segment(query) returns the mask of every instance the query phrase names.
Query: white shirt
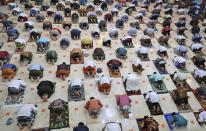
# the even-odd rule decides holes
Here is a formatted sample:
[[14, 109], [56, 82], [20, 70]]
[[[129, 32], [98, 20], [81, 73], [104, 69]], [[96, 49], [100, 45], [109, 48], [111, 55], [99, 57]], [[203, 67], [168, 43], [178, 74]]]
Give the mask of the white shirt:
[[116, 8], [114, 8], [110, 11], [114, 12], [118, 12], [118, 9]]
[[181, 63], [186, 63], [186, 59], [185, 58], [180, 56], [176, 56], [174, 59], [175, 64], [176, 62]]
[[144, 15], [141, 13], [139, 13], [135, 15], [135, 17], [139, 17]]
[[163, 6], [159, 5], [154, 9], [159, 9], [160, 11], [162, 7]]
[[111, 84], [111, 82], [113, 79], [107, 76], [103, 76], [101, 77], [96, 79], [96, 81], [100, 83], [100, 85], [107, 83], [107, 84]]
[[31, 26], [34, 26], [35, 23], [32, 21], [26, 21], [25, 24], [27, 23], [28, 24]]
[[147, 94], [145, 98], [147, 102], [148, 100], [152, 103], [159, 102], [160, 100], [160, 98], [156, 92], [151, 92], [147, 93]]
[[145, 39], [150, 39], [152, 38], [146, 35], [144, 35], [140, 38], [144, 40]]
[[28, 17], [26, 13], [21, 13], [17, 16]]
[[199, 122], [203, 122], [206, 121], [206, 111], [202, 111], [199, 115], [199, 119], [198, 120]]
[[175, 73], [173, 78], [174, 78], [175, 81], [177, 78], [182, 81], [184, 80], [188, 80], [186, 79], [188, 78], [186, 74], [178, 72]]
[[181, 35], [177, 35], [176, 39], [179, 40], [185, 40], [186, 38], [185, 37]]
[[83, 82], [84, 83], [83, 79], [79, 78], [74, 78], [76, 79], [72, 79], [71, 82], [71, 87], [74, 86], [79, 85], [77, 86], [82, 86]]
[[149, 27], [145, 28], [146, 34], [147, 32], [150, 36], [151, 35], [154, 33], [154, 29], [152, 28], [147, 28]]
[[131, 63], [134, 64], [135, 66], [142, 65], [142, 61], [138, 59], [136, 60], [135, 60]]
[[141, 54], [145, 54], [149, 52], [149, 49], [145, 47], [141, 47], [137, 49], [136, 48], [136, 52], [139, 52]]
[[132, 37], [128, 35], [125, 36], [124, 37], [123, 35], [122, 40], [125, 40], [131, 38], [132, 40]]
[[197, 68], [194, 72], [195, 77], [200, 76], [198, 77], [202, 77], [206, 76], [206, 71], [198, 69]]
[[164, 46], [159, 46], [158, 51], [163, 52], [163, 51], [167, 51], [167, 48]]
[[90, 66], [91, 67], [96, 67], [96, 64], [92, 61], [88, 61], [82, 66], [86, 68]]
[[19, 42], [25, 45], [26, 43], [27, 42], [23, 39], [19, 38], [20, 39], [16, 39], [15, 42]]
[[109, 40], [112, 40], [108, 37], [104, 37], [103, 40], [105, 42]]
[[35, 29], [33, 29], [29, 31], [30, 33], [33, 32], [39, 33], [41, 32]]
[[205, 20], [204, 18], [203, 23], [206, 23], [206, 19]]
[[27, 116], [27, 117], [31, 116], [33, 110], [34, 113], [38, 112], [37, 111], [37, 107], [34, 106], [34, 104], [24, 104], [24, 105], [20, 107], [20, 108], [17, 112], [17, 116]]
[[13, 88], [19, 89], [21, 85], [22, 86], [26, 87], [27, 86], [27, 82], [26, 84], [23, 80], [13, 80], [7, 83], [7, 85], [8, 89], [10, 87], [15, 87]]
[[122, 131], [119, 124], [117, 123], [109, 123], [108, 125], [107, 123], [105, 130], [103, 131]]
[[8, 3], [8, 5], [12, 6], [16, 6], [16, 3]]
[[101, 8], [97, 8], [96, 11], [101, 12], [103, 11]]
[[198, 49], [203, 48], [203, 45], [199, 43], [194, 43], [191, 45], [192, 51], [194, 49]]
[[65, 7], [65, 3], [61, 1], [62, 2], [57, 3], [59, 4], [63, 4]]
[[21, 12], [23, 11], [19, 8], [17, 7], [15, 8], [13, 8], [12, 11]]
[[31, 10], [39, 11], [39, 9], [37, 8], [31, 8]]
[[126, 86], [126, 90], [129, 91], [135, 90], [139, 90], [138, 86], [139, 80], [139, 78], [134, 74], [129, 74], [125, 77], [124, 77], [123, 81], [126, 81], [127, 79]]

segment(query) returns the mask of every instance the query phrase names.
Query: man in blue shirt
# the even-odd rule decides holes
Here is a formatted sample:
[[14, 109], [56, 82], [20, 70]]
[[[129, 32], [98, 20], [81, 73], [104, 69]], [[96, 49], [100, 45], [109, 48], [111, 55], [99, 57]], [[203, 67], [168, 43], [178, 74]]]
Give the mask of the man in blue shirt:
[[185, 57], [187, 52], [187, 47], [183, 45], [181, 45], [177, 48], [179, 55], [182, 55], [180, 56]]
[[89, 129], [86, 125], [85, 126], [83, 122], [81, 122], [77, 125], [79, 126], [74, 127], [73, 130], [74, 131], [89, 131]]
[[9, 30], [8, 28], [7, 34], [9, 38], [7, 38], [11, 41], [12, 41], [18, 37], [19, 33], [17, 29], [14, 29], [10, 28]]
[[117, 48], [116, 52], [118, 56], [119, 56], [121, 60], [124, 59], [126, 59], [127, 55], [127, 50], [124, 48]]
[[43, 75], [44, 67], [40, 64], [33, 64], [28, 68], [29, 74], [29, 80], [30, 78], [33, 83], [34, 79], [38, 79], [37, 80], [39, 83], [39, 79], [43, 77]]
[[171, 124], [175, 123], [175, 127], [179, 127], [177, 128], [182, 127], [186, 127], [188, 122], [187, 121], [183, 116], [179, 115], [174, 112], [173, 111], [172, 116], [170, 120]]
[[17, 69], [16, 65], [12, 64], [7, 64], [3, 66], [2, 69], [2, 81], [6, 81], [5, 80], [7, 77], [10, 82], [10, 79], [15, 77], [16, 73], [15, 73]]

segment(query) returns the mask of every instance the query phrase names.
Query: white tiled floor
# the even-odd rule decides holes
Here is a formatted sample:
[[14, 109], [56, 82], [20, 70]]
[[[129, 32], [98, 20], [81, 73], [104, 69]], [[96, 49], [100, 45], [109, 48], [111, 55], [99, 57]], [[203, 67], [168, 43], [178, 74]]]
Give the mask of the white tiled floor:
[[[66, 128], [55, 130], [53, 131], [72, 131], [72, 127], [76, 126], [80, 121], [85, 123], [89, 127], [91, 131], [101, 131], [107, 122], [121, 122], [123, 131], [140, 131], [136, 122], [136, 118], [142, 118], [147, 115], [151, 115], [143, 95], [130, 96], [132, 108], [131, 107], [132, 112], [129, 119], [124, 119], [120, 113], [115, 99], [115, 95], [126, 94], [125, 90], [123, 86], [122, 78], [114, 78], [111, 90], [108, 96], [98, 91], [98, 87], [95, 78], [88, 79], [84, 79], [83, 66], [82, 64], [71, 65], [71, 69], [70, 76], [63, 81], [55, 77], [57, 66], [63, 62], [70, 63], [70, 51], [74, 48], [81, 48], [81, 40], [73, 41], [70, 37], [70, 31], [66, 31], [63, 29], [61, 24], [53, 24], [53, 27], [59, 28], [62, 32], [61, 37], [56, 41], [51, 41], [49, 32], [42, 30], [42, 23], [36, 23], [35, 29], [42, 31], [41, 37], [46, 38], [51, 42], [50, 50], [56, 50], [58, 54], [58, 59], [54, 66], [48, 64], [45, 58], [45, 54], [37, 54], [36, 51], [37, 46], [35, 42], [28, 42], [24, 50], [33, 52], [33, 59], [31, 64], [40, 63], [45, 67], [44, 76], [41, 80], [48, 80], [56, 82], [55, 92], [51, 97], [48, 102], [43, 103], [37, 93], [37, 88], [38, 83], [32, 83], [28, 78], [29, 73], [26, 66], [20, 66], [19, 61], [19, 54], [14, 54], [15, 46], [15, 42], [7, 42], [7, 33], [0, 33], [0, 40], [5, 44], [0, 50], [7, 50], [12, 56], [10, 63], [16, 64], [19, 69], [15, 78], [16, 79], [20, 78], [25, 80], [29, 85], [26, 89], [24, 98], [22, 104], [32, 103], [34, 104], [38, 104], [38, 112], [33, 127], [33, 129], [44, 127], [49, 127], [49, 114], [48, 105], [54, 100], [60, 98], [68, 102], [68, 84], [67, 80], [70, 80], [74, 78], [83, 78], [84, 80], [84, 84], [85, 100], [76, 102], [69, 102], [69, 120], [70, 128]], [[99, 40], [93, 40], [93, 49], [85, 50], [87, 49], [82, 49], [84, 53], [90, 54], [88, 57], [84, 57], [84, 61], [93, 60], [92, 54], [95, 47], [100, 47], [104, 50], [106, 58], [104, 61], [95, 61], [97, 68], [102, 68], [103, 72], [99, 76], [103, 74], [109, 76], [109, 72], [106, 63], [111, 59], [116, 59], [116, 49], [123, 46], [120, 40], [123, 35], [127, 35], [127, 32], [130, 28], [130, 22], [135, 19], [132, 17], [139, 11], [140, 7], [136, 7], [137, 11], [132, 13], [133, 14], [125, 25], [124, 30], [119, 30], [119, 35], [118, 40], [112, 40], [112, 48], [102, 47], [102, 39], [105, 37], [109, 37], [109, 31], [115, 27], [115, 21], [123, 14], [126, 7], [124, 7], [122, 11], [119, 11], [119, 17], [114, 17], [114, 22], [107, 25], [107, 32], [101, 32]], [[161, 17], [157, 19], [161, 23], [156, 25], [158, 30], [155, 34], [155, 38], [152, 39], [152, 43], [154, 47], [149, 49], [149, 55], [150, 61], [143, 62], [143, 68], [145, 69], [139, 77], [139, 87], [142, 93], [143, 94], [153, 90], [149, 82], [147, 75], [151, 75], [154, 72], [158, 72], [152, 61], [159, 57], [157, 54], [157, 50], [159, 46], [158, 39], [161, 35], [162, 24], [162, 18], [169, 15], [164, 15], [164, 7], [161, 13]], [[17, 131], [19, 130], [16, 124], [16, 112], [20, 105], [12, 105], [8, 106], [4, 105], [7, 94], [6, 82], [0, 82], [0, 131]], [[171, 37], [169, 40], [170, 47], [167, 52], [169, 57], [164, 59], [167, 61], [166, 68], [169, 74], [165, 76], [164, 82], [169, 92], [177, 88], [171, 79], [169, 75], [178, 70], [174, 65], [173, 60], [176, 55], [173, 50], [178, 47], [178, 43], [176, 41], [176, 33], [177, 27], [173, 24], [178, 21], [178, 16], [175, 12], [172, 18], [173, 23], [171, 25], [173, 31], [171, 31]], [[123, 64], [123, 68], [120, 68], [121, 75], [124, 76], [130, 73], [134, 73], [132, 67], [132, 61], [138, 59], [135, 49], [141, 46], [140, 39], [143, 34], [143, 30], [146, 26], [146, 24], [140, 24], [141, 30], [137, 30], [137, 37], [132, 39], [135, 47], [136, 48], [127, 48], [128, 56], [128, 60], [120, 60]], [[193, 90], [200, 86], [199, 85], [191, 74], [196, 67], [190, 59], [195, 55], [189, 48], [192, 42], [191, 39], [192, 35], [190, 31], [186, 31], [187, 40], [186, 41], [189, 50], [187, 54], [188, 58], [186, 67], [189, 72], [187, 82]], [[101, 100], [103, 107], [100, 114], [97, 119], [91, 119], [87, 111], [83, 107], [86, 102], [92, 96]], [[169, 93], [160, 94], [160, 105], [164, 114], [174, 112], [178, 112], [177, 106], [176, 106]], [[29, 36], [29, 32], [23, 32], [24, 27], [23, 23], [17, 22], [17, 17], [11, 15], [11, 11], [7, 10], [6, 7], [1, 7], [0, 11], [6, 12], [11, 16], [7, 19], [17, 23], [16, 29], [18, 29], [20, 33], [19, 37], [28, 40]], [[201, 128], [194, 116], [193, 112], [183, 113], [182, 114], [188, 121], [188, 127], [184, 130], [205, 130], [205, 128]], [[188, 92], [189, 98], [189, 103], [193, 111], [197, 111], [202, 108], [201, 106], [192, 92]], [[153, 116], [158, 122], [160, 131], [168, 131], [169, 128], [163, 114], [158, 116]], [[96, 24], [89, 24], [89, 30], [82, 30], [81, 39], [91, 37], [91, 30], [98, 29]], [[61, 50], [59, 42], [64, 37], [68, 38], [70, 42], [69, 48], [63, 51]], [[102, 16], [98, 16], [98, 20], [103, 20], [105, 14], [109, 13], [116, 3], [110, 6], [108, 11], [104, 12]], [[9, 118], [13, 118], [14, 122], [10, 126], [6, 126], [6, 120]], [[151, 13], [147, 11], [147, 14], [144, 18], [145, 23], [149, 20]], [[189, 22], [191, 18], [187, 16], [187, 26], [190, 30]], [[53, 17], [46, 17], [45, 21], [49, 20], [53, 22]], [[87, 17], [80, 17], [80, 21], [87, 21]], [[79, 28], [79, 24], [72, 24], [72, 28]], [[51, 6], [52, 10], [56, 11], [55, 6]], [[46, 16], [46, 12], [41, 11], [41, 14]], [[19, 5], [20, 8], [24, 9], [24, 5]], [[150, 11], [153, 9], [153, 3], [150, 7]], [[29, 20], [35, 21], [35, 18], [29, 18]], [[204, 44], [204, 53], [206, 54], [206, 48]], [[71, 18], [67, 18], [63, 19], [71, 21]], [[206, 35], [205, 33], [201, 32], [204, 38]], [[0, 28], [2, 28], [3, 24], [0, 24]], [[24, 11], [28, 14], [29, 14], [29, 11]], [[63, 11], [59, 11], [58, 13], [63, 13]], [[97, 9], [100, 6], [96, 6]], [[72, 11], [73, 13], [77, 11]]]

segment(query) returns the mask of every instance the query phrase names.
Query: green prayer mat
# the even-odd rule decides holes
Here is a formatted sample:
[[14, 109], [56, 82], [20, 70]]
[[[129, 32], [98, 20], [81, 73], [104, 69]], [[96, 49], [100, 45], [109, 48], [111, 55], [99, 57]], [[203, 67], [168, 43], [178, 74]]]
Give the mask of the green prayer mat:
[[[96, 57], [93, 53], [93, 59], [96, 60], [97, 60], [97, 55]], [[105, 60], [105, 55], [103, 55], [103, 60]]]
[[178, 70], [182, 73], [191, 73], [186, 69], [187, 70], [180, 69], [178, 67]]
[[59, 129], [67, 127], [69, 127], [69, 112], [67, 108], [65, 108], [64, 112], [63, 112], [61, 121], [55, 121], [57, 120], [56, 117], [55, 117], [53, 112], [50, 112], [50, 121], [49, 128], [52, 129]]
[[126, 48], [134, 48], [134, 44], [131, 46], [127, 46], [123, 45], [125, 49]]
[[148, 74], [148, 78], [151, 85], [154, 91], [158, 94], [168, 93], [168, 91], [165, 84], [164, 83], [163, 81], [162, 84], [163, 85], [161, 85], [163, 89], [161, 90], [155, 87], [155, 84], [153, 80], [149, 79], [150, 74], [149, 76]]
[[[120, 59], [120, 55], [117, 53], [116, 52], [116, 57]], [[125, 60], [129, 57], [126, 56], [126, 59], [123, 60]]]

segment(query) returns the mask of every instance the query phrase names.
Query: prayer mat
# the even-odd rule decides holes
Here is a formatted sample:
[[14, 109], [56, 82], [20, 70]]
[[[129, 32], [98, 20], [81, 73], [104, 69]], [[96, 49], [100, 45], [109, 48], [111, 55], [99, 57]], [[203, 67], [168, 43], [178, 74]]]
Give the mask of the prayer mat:
[[124, 48], [134, 48], [134, 44], [131, 45], [133, 46], [125, 46], [123, 43]]
[[84, 64], [84, 57], [85, 56], [81, 55], [81, 60], [79, 62], [75, 62], [71, 57], [71, 51], [70, 54], [70, 64]]
[[144, 119], [145, 118], [138, 118], [140, 119], [136, 119], [138, 127], [139, 127], [139, 131], [143, 131], [142, 127], [141, 129], [141, 124]]
[[120, 59], [120, 55], [117, 53], [116, 52], [116, 57], [121, 60], [125, 60], [129, 57], [126, 56], [126, 59]]
[[52, 129], [59, 129], [69, 127], [69, 113], [68, 108], [65, 108], [64, 112], [63, 112], [61, 121], [55, 121], [57, 120], [53, 112], [50, 111], [50, 120], [49, 127], [50, 131]]
[[148, 78], [153, 90], [158, 94], [168, 93], [168, 91], [166, 87], [166, 86], [162, 80], [162, 83], [161, 85], [163, 89], [161, 90], [156, 87], [156, 84], [153, 80], [149, 79], [150, 74], [149, 76], [148, 74]]
[[[188, 91], [192, 91], [192, 89], [187, 82], [186, 80], [183, 84], [185, 86], [180, 88], [184, 88]], [[173, 74], [171, 75], [170, 76], [173, 82], [176, 86], [177, 87], [178, 87], [178, 83], [173, 80], [174, 75]]]
[[201, 87], [206, 87], [206, 85], [201, 82], [201, 80], [197, 79], [195, 76], [194, 72], [191, 72], [191, 74], [197, 82]]
[[[93, 53], [93, 59], [96, 60], [97, 60], [97, 55], [96, 57]], [[103, 55], [103, 60], [105, 60], [105, 55]]]
[[[137, 72], [138, 68], [133, 65], [132, 64], [133, 72]], [[141, 72], [145, 69], [141, 68], [141, 70], [140, 68]]]
[[[159, 106], [159, 102], [158, 105], [160, 109], [159, 112], [153, 110], [153, 108], [152, 104], [148, 101], [146, 101], [146, 103], [150, 111], [151, 115], [162, 115], [163, 113], [163, 112], [160, 105]], [[144, 99], [146, 96], [146, 92], [144, 95], [143, 93]]]
[[111, 73], [113, 72], [111, 70], [108, 66], [109, 73], [111, 78], [112, 77], [121, 77], [121, 76], [120, 69], [118, 73], [118, 74]]
[[206, 100], [204, 99], [199, 98], [195, 93], [195, 90], [197, 89], [193, 89], [192, 91], [194, 95], [199, 102], [203, 109], [206, 110]]
[[196, 119], [200, 126], [202, 126], [206, 125], [206, 121], [202, 122], [200, 122], [198, 121], [200, 112], [194, 112], [194, 115]]
[[105, 129], [107, 125], [108, 124], [112, 123], [116, 123], [119, 124], [119, 125], [121, 129], [121, 131], [123, 131], [122, 126], [122, 124], [118, 122], [108, 122], [110, 123], [106, 123], [105, 127], [101, 130], [104, 131], [105, 131]]
[[[158, 68], [155, 62], [155, 60], [153, 60], [153, 62], [155, 66], [161, 75], [162, 74], [168, 74], [168, 72], [167, 71], [163, 71]], [[165, 68], [166, 68], [166, 67], [165, 66]]]
[[[29, 42], [36, 42], [38, 40], [33, 40], [32, 41], [31, 36], [30, 34], [28, 41]], [[38, 38], [41, 38], [42, 31], [41, 33], [40, 31], [40, 37]]]
[[[174, 130], [174, 126], [170, 123], [171, 116], [172, 118], [172, 113], [168, 113], [170, 114], [166, 114], [164, 115], [168, 125], [171, 130]], [[180, 112], [176, 113], [176, 115], [181, 115], [178, 113]]]
[[30, 131], [49, 131], [49, 127], [46, 127], [44, 128], [33, 129]]
[[[170, 93], [171, 96], [176, 105], [179, 112], [182, 113], [192, 112], [192, 110], [189, 104], [188, 102], [188, 106], [189, 105], [188, 109], [183, 109], [182, 106], [177, 104], [174, 99], [173, 95]], [[188, 97], [188, 99], [189, 99], [189, 98]]]
[[[7, 31], [3, 26], [0, 32], [1, 33], [7, 33]], [[17, 23], [13, 23], [13, 28], [14, 30], [17, 25]]]
[[[93, 49], [93, 43], [92, 41], [91, 46], [89, 49]], [[85, 49], [87, 48], [84, 48], [82, 42], [81, 45], [81, 49]]]
[[107, 28], [103, 29], [100, 29], [101, 32], [107, 32]]
[[190, 73], [187, 69], [185, 70], [175, 67], [182, 73]]
[[16, 48], [14, 54], [22, 54], [20, 53], [24, 52], [25, 46], [24, 49], [22, 51], [18, 51]]
[[77, 90], [80, 92], [80, 96], [78, 97], [73, 97], [71, 91], [72, 93], [71, 85], [69, 85], [68, 94], [68, 101], [80, 101], [85, 100], [84, 87], [85, 86], [81, 86], [80, 90]]
[[126, 82], [123, 82], [124, 88], [127, 95], [128, 96], [137, 95], [141, 95], [142, 94], [140, 89], [139, 88], [138, 92], [127, 91], [126, 88]]
[[[23, 100], [24, 96], [25, 88], [22, 89], [24, 90], [21, 95], [20, 97], [19, 95], [19, 97], [15, 103], [11, 102], [9, 102], [9, 99], [8, 94], [6, 99], [4, 105], [8, 105], [17, 104], [21, 104]], [[14, 95], [13, 97], [12, 95], [12, 102], [15, 98]]]

